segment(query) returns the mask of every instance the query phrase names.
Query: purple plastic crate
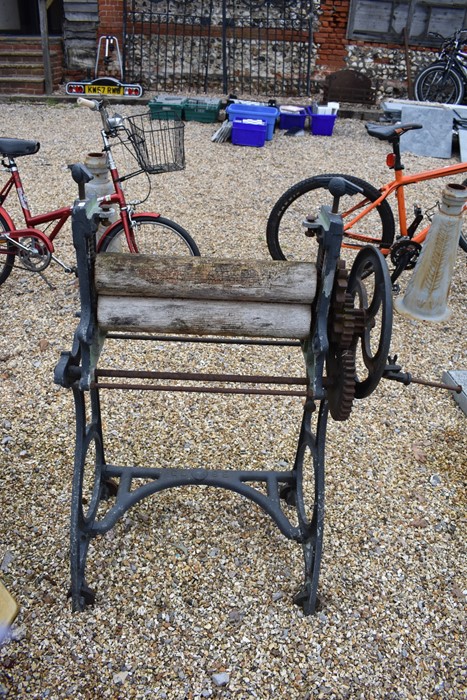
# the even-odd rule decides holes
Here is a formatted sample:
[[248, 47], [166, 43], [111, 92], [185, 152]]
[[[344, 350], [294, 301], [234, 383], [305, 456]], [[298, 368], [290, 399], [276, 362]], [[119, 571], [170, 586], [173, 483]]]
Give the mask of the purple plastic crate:
[[263, 120], [249, 118], [245, 119], [236, 118], [233, 120], [231, 140], [233, 144], [246, 146], [261, 147], [265, 144], [267, 129], [267, 123]]
[[305, 122], [307, 115], [305, 108], [300, 108], [300, 111], [296, 111], [292, 112], [282, 111], [280, 107], [280, 114], [279, 129], [303, 129], [305, 125]]
[[307, 111], [310, 117], [311, 123], [311, 134], [316, 135], [331, 136], [333, 132], [334, 124], [338, 115], [313, 114], [311, 108], [307, 108]]

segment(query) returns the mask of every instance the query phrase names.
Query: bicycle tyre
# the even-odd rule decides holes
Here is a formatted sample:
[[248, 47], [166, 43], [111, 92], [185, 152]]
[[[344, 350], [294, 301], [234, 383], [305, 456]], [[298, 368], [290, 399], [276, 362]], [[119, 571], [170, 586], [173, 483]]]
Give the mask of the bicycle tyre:
[[[144, 254], [176, 256], [183, 255], [200, 256], [200, 252], [194, 240], [186, 230], [175, 222], [160, 216], [149, 214], [137, 214], [131, 217], [137, 228], [135, 235], [135, 241], [138, 252]], [[122, 220], [108, 232], [104, 232], [102, 241], [99, 246], [99, 252], [124, 251], [128, 249]]]
[[[328, 190], [329, 181], [335, 177], [342, 177], [361, 187], [363, 199], [373, 202], [381, 195], [380, 191], [362, 179], [347, 175], [325, 174], [306, 179], [295, 184], [281, 196], [274, 206], [268, 218], [266, 233], [267, 245], [271, 257], [276, 260], [298, 259], [305, 260], [312, 259], [309, 241], [305, 234], [306, 231], [302, 224], [306, 217], [317, 214], [322, 204], [332, 204], [333, 197]], [[366, 244], [376, 244], [378, 248], [389, 248], [394, 240], [395, 232], [395, 224], [392, 209], [385, 199], [373, 212], [364, 217], [368, 233], [362, 233], [362, 240], [355, 245], [358, 250]], [[339, 209], [346, 212], [345, 202], [349, 201], [349, 206], [355, 207], [361, 195], [341, 197]], [[311, 192], [317, 201], [311, 201]]]
[[447, 104], [458, 104], [462, 102], [464, 94], [464, 83], [462, 77], [453, 69], [446, 70], [446, 63], [442, 62], [437, 62], [422, 70], [415, 79], [414, 88], [415, 99], [419, 101], [437, 102]]
[[[13, 268], [15, 259], [16, 249], [15, 245], [10, 241], [6, 241], [5, 247], [6, 253], [0, 252], [0, 285], [4, 283], [9, 276]], [[11, 231], [4, 217], [0, 213], [0, 248], [4, 249], [1, 241], [1, 233]]]
[[[459, 241], [459, 245], [463, 251], [467, 253], [467, 235], [462, 229], [461, 231]], [[463, 181], [462, 185], [467, 188], [467, 179]]]

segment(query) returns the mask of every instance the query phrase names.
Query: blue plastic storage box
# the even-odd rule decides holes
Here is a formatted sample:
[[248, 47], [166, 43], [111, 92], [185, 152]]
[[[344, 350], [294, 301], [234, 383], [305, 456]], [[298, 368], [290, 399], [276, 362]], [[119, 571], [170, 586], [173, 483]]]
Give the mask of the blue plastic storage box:
[[283, 106], [279, 108], [280, 114], [279, 129], [303, 129], [305, 126], [305, 122], [307, 115], [307, 113], [304, 107], [297, 110], [292, 111], [288, 111], [286, 107]]
[[277, 108], [268, 106], [237, 103], [234, 103], [227, 106], [226, 111], [228, 115], [229, 121], [233, 121], [237, 118], [242, 119], [261, 119], [265, 121], [267, 126], [266, 135], [266, 140], [270, 140], [273, 138], [274, 128], [279, 112]]
[[264, 119], [250, 118], [245, 119], [235, 118], [233, 121], [231, 139], [232, 143], [236, 145], [260, 147], [264, 146], [266, 138], [267, 128], [267, 124]]
[[310, 117], [311, 123], [311, 134], [316, 135], [331, 136], [333, 132], [334, 125], [337, 115], [332, 115], [318, 114], [312, 113], [311, 108], [307, 108], [308, 113]]

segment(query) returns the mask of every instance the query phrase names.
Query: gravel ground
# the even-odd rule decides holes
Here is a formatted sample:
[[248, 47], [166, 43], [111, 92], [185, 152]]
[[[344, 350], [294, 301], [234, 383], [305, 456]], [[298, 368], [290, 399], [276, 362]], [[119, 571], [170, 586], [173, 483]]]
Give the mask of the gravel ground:
[[[269, 698], [344, 698], [387, 699], [466, 698], [465, 632], [466, 572], [465, 541], [466, 418], [448, 393], [426, 387], [383, 382], [369, 399], [357, 403], [348, 422], [330, 424], [328, 434], [325, 544], [320, 585], [323, 607], [316, 616], [306, 618], [290, 600], [302, 581], [301, 548], [285, 539], [266, 515], [249, 502], [227, 492], [191, 488], [172, 491], [134, 507], [112, 531], [92, 543], [88, 561], [88, 582], [98, 590], [95, 608], [72, 615], [69, 600], [68, 528], [74, 442], [74, 417], [71, 393], [54, 385], [53, 371], [62, 349], [70, 349], [78, 307], [76, 281], [53, 265], [44, 279], [17, 268], [0, 290], [5, 312], [0, 322], [1, 442], [2, 477], [0, 489], [0, 576], [20, 605], [20, 613], [0, 652], [0, 697], [15, 698]], [[268, 258], [264, 226], [275, 200], [293, 183], [316, 172], [348, 172], [379, 184], [386, 180], [385, 145], [366, 136], [363, 121], [338, 120], [332, 138], [276, 136], [260, 150], [210, 142], [215, 126], [189, 122], [186, 127], [187, 170], [155, 178], [146, 210], [158, 210], [187, 227], [206, 256]], [[262, 468], [293, 461], [301, 407], [299, 400], [211, 397], [131, 397], [113, 392], [104, 402], [109, 460], [145, 460], [149, 454], [165, 463]], [[65, 205], [75, 198], [75, 189], [65, 165], [100, 147], [97, 115], [67, 105], [2, 104], [2, 134], [40, 139], [41, 152], [20, 162], [33, 211]], [[444, 369], [466, 369], [465, 317], [467, 293], [464, 255], [459, 253], [449, 302], [453, 319], [437, 325], [395, 318], [392, 347], [406, 371], [438, 381]], [[300, 372], [302, 358], [292, 350], [221, 354], [214, 350], [181, 350], [179, 359], [194, 369], [224, 365], [227, 370], [269, 368], [280, 373]], [[140, 347], [113, 348], [109, 343], [107, 355], [131, 366]], [[69, 228], [56, 241], [57, 256], [73, 264]], [[407, 170], [423, 169], [448, 163], [406, 154]], [[160, 346], [146, 352], [148, 361], [170, 366], [171, 355]], [[439, 182], [422, 189], [416, 198], [431, 200], [440, 193]]]

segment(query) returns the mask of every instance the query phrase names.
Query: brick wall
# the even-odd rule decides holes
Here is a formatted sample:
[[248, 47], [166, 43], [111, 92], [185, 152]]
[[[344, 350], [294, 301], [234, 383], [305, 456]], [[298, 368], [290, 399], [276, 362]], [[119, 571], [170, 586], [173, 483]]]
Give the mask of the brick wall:
[[435, 59], [433, 49], [419, 46], [409, 46], [406, 53], [404, 46], [400, 44], [382, 44], [377, 42], [348, 40], [346, 35], [351, 0], [321, 0], [319, 15], [317, 19], [313, 40], [316, 47], [316, 57], [313, 78], [319, 81], [329, 74], [344, 68], [351, 68], [365, 74], [370, 78], [380, 97], [406, 97], [409, 83], [422, 67]]
[[99, 17], [98, 36], [108, 35], [112, 35], [116, 36], [121, 48], [123, 39], [123, 0], [99, 0]]
[[350, 2], [347, 0], [322, 0], [320, 7], [319, 27], [314, 35], [314, 42], [317, 46], [316, 65], [316, 72], [324, 75], [335, 71], [344, 68], [346, 64], [347, 50], [347, 44], [346, 33]]

